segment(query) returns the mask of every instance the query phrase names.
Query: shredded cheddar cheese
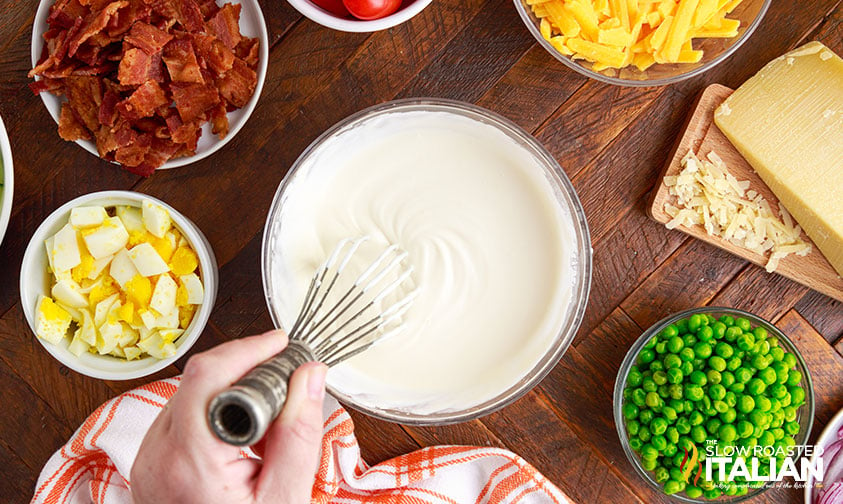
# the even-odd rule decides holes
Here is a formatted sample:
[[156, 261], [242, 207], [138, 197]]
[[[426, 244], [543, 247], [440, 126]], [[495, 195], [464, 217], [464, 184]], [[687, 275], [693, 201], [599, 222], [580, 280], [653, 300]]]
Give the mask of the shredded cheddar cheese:
[[692, 38], [731, 38], [737, 36], [740, 20], [726, 18], [743, 0], [525, 0], [540, 21], [540, 33], [559, 53], [592, 62], [594, 70], [599, 71], [611, 68], [618, 69], [633, 65], [642, 71], [657, 63], [697, 63], [703, 58], [703, 51], [694, 49]]
[[779, 205], [781, 220], [777, 218], [767, 201], [759, 194], [749, 188], [749, 181], [738, 181], [728, 170], [725, 164], [714, 152], [710, 152], [705, 160], [701, 160], [691, 150], [682, 160], [682, 170], [677, 176], [666, 176], [664, 181], [669, 190], [669, 194], [676, 197], [677, 205], [665, 204], [665, 212], [673, 218], [665, 225], [670, 230], [682, 225], [686, 227], [703, 226], [707, 234], [723, 238], [736, 245], [761, 255], [770, 253], [766, 267], [767, 272], [774, 272], [781, 259], [792, 253], [803, 256], [811, 252], [811, 245], [802, 240], [800, 227], [796, 225], [784, 207]]

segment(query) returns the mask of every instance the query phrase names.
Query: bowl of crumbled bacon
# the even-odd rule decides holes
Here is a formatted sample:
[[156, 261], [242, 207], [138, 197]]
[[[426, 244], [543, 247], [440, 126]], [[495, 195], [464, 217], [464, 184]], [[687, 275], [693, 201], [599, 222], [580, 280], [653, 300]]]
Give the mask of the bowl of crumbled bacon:
[[31, 85], [33, 92], [40, 95], [52, 117], [57, 121], [60, 138], [77, 143], [90, 152], [141, 176], [149, 176], [157, 169], [185, 166], [217, 151], [240, 130], [256, 105], [266, 73], [268, 58], [268, 38], [265, 23], [257, 0], [235, 0], [230, 3], [203, 0], [42, 0], [33, 27]]

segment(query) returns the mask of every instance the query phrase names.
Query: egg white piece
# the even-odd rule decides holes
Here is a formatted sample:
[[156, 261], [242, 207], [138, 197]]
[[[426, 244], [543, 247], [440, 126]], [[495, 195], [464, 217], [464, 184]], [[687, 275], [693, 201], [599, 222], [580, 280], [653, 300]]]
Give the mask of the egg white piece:
[[108, 216], [104, 207], [100, 206], [85, 206], [81, 207], [72, 208], [70, 215], [70, 223], [74, 228], [79, 229], [94, 227], [101, 225]]
[[52, 259], [51, 263], [55, 272], [67, 272], [81, 263], [81, 256], [77, 239], [77, 231], [68, 223], [58, 232], [54, 236], [52, 249], [50, 252]]
[[176, 302], [177, 286], [174, 280], [170, 276], [165, 274], [160, 276], [153, 291], [152, 297], [149, 306], [162, 315], [171, 313], [176, 306]]
[[53, 344], [58, 344], [65, 336], [68, 330], [72, 320], [69, 313], [57, 306], [49, 306], [54, 304], [51, 299], [42, 295], [39, 296], [37, 304], [38, 308], [36, 318], [36, 335], [41, 338]]
[[142, 233], [146, 230], [145, 229], [143, 222], [141, 210], [137, 207], [121, 206], [116, 207], [116, 215], [123, 223], [126, 229], [131, 233], [137, 232]]
[[82, 328], [78, 328], [75, 332], [71, 342], [68, 347], [68, 350], [73, 354], [78, 357], [87, 352], [91, 345], [90, 345], [82, 339]]
[[87, 278], [91, 280], [95, 280], [99, 278], [104, 269], [108, 266], [112, 260], [114, 256], [113, 255], [109, 255], [102, 258], [94, 260], [93, 268]]
[[170, 271], [169, 267], [150, 243], [142, 243], [129, 250], [128, 255], [137, 270], [142, 276], [147, 277], [158, 275]]
[[98, 331], [95, 326], [93, 318], [89, 310], [85, 309], [80, 310], [82, 321], [80, 338], [90, 346], [96, 345]]
[[104, 299], [97, 304], [95, 308], [94, 319], [94, 323], [98, 328], [105, 322], [107, 317], [110, 312], [112, 307], [120, 296], [116, 293]]
[[139, 273], [134, 263], [131, 259], [129, 252], [125, 249], [121, 249], [114, 257], [111, 262], [109, 274], [120, 286], [122, 290], [126, 283]]
[[52, 288], [51, 293], [55, 301], [73, 308], [84, 308], [88, 306], [88, 301], [86, 296], [80, 292], [81, 288], [77, 283], [72, 280], [60, 280]]
[[188, 304], [197, 305], [202, 304], [204, 296], [204, 289], [201, 281], [195, 273], [190, 273], [190, 274], [178, 277], [181, 283], [187, 291], [188, 296], [187, 300]]
[[150, 233], [159, 238], [163, 238], [171, 225], [171, 219], [169, 213], [166, 209], [150, 200], [143, 200], [142, 205], [142, 215], [144, 226]]
[[110, 217], [104, 221], [104, 223], [92, 233], [84, 236], [84, 240], [89, 252], [96, 260], [116, 253], [125, 246], [129, 238], [129, 234], [122, 222], [118, 217]]

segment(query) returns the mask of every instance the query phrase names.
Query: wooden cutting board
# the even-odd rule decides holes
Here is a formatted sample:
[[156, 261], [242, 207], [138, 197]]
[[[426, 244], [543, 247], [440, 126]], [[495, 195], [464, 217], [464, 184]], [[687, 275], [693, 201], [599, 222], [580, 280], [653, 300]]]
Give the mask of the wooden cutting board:
[[[691, 148], [702, 159], [712, 150], [720, 156], [730, 171], [739, 181], [750, 181], [750, 188], [763, 195], [773, 209], [777, 208], [778, 200], [772, 192], [713, 122], [715, 109], [734, 91], [730, 88], [717, 84], [709, 86], [702, 92], [682, 134], [675, 146], [661, 175], [659, 185], [652, 194], [649, 209], [650, 217], [664, 225], [672, 219], [664, 210], [666, 202], [676, 206], [676, 198], [670, 195], [667, 187], [663, 181], [665, 175], [677, 175], [681, 170], [681, 160]], [[775, 272], [838, 300], [843, 301], [843, 280], [808, 237], [803, 232], [803, 239], [812, 244], [812, 251], [803, 257], [792, 254], [781, 260]], [[767, 257], [737, 246], [721, 238], [708, 235], [702, 226], [687, 227], [683, 225], [675, 229], [726, 250], [764, 268], [767, 262]]]

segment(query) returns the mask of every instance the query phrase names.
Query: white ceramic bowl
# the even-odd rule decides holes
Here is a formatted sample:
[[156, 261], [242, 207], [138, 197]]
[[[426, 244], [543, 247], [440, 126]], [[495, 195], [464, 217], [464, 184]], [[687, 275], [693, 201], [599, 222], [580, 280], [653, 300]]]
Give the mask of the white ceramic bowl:
[[12, 155], [9, 140], [1, 117], [0, 120], [0, 160], [2, 160], [2, 166], [0, 170], [3, 185], [0, 189], [0, 243], [1, 245], [8, 225], [11, 213], [13, 197], [13, 182], [14, 176]]
[[400, 24], [412, 18], [429, 5], [433, 0], [405, 0], [399, 10], [388, 16], [373, 20], [361, 20], [350, 17], [340, 17], [321, 8], [309, 0], [287, 0], [290, 4], [303, 15], [322, 26], [345, 32], [374, 32], [390, 28]]
[[[196, 225], [172, 207], [152, 197], [140, 193], [127, 191], [105, 191], [85, 195], [70, 201], [57, 209], [38, 227], [28, 245], [22, 261], [20, 283], [21, 300], [25, 316], [34, 336], [51, 355], [68, 367], [82, 374], [96, 378], [112, 380], [125, 380], [143, 377], [163, 369], [184, 355], [196, 341], [206, 325], [216, 299], [218, 287], [218, 269], [215, 257], [208, 241]], [[149, 199], [161, 205], [168, 210], [174, 225], [181, 232], [198, 256], [205, 296], [191, 323], [175, 344], [177, 351], [173, 357], [161, 360], [150, 357], [129, 361], [110, 356], [86, 353], [78, 358], [68, 350], [69, 338], [64, 338], [58, 346], [35, 337], [36, 306], [39, 295], [49, 296], [50, 276], [47, 270], [48, 262], [44, 242], [68, 222], [70, 209], [85, 205], [100, 205], [104, 206], [127, 205], [140, 207], [142, 199]]]
[[[256, 88], [252, 97], [244, 107], [228, 113], [229, 134], [223, 139], [212, 133], [210, 122], [202, 126], [202, 134], [198, 142], [196, 153], [192, 156], [173, 159], [166, 162], [158, 169], [166, 169], [184, 166], [205, 158], [216, 152], [233, 139], [249, 118], [257, 103], [265, 81], [269, 58], [269, 39], [266, 25], [258, 0], [217, 0], [218, 4], [228, 3], [241, 4], [240, 29], [242, 34], [251, 37], [257, 37], [260, 41]], [[48, 29], [47, 20], [50, 7], [54, 4], [54, 0], [41, 0], [34, 19], [31, 44], [31, 63], [34, 68], [41, 55], [44, 42], [42, 35]], [[66, 99], [47, 92], [41, 92], [40, 96], [52, 118], [58, 123], [62, 104]], [[77, 140], [76, 143], [95, 156], [99, 157], [95, 142], [88, 140]]]
[[[843, 427], [843, 409], [841, 409], [829, 422], [815, 443], [815, 448], [826, 447], [836, 440], [838, 431]], [[805, 485], [804, 494], [805, 504], [813, 504], [814, 491], [816, 482], [812, 475], [810, 475]], [[811, 458], [810, 463], [811, 467], [815, 467], [819, 456], [816, 451]], [[824, 460], [823, 468], [828, 468], [829, 460]]]

